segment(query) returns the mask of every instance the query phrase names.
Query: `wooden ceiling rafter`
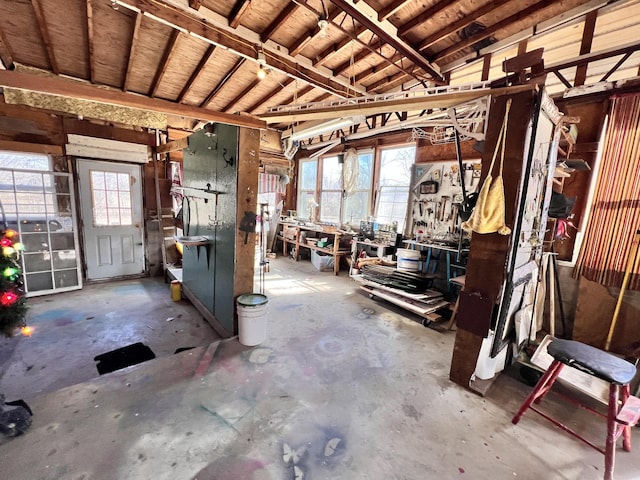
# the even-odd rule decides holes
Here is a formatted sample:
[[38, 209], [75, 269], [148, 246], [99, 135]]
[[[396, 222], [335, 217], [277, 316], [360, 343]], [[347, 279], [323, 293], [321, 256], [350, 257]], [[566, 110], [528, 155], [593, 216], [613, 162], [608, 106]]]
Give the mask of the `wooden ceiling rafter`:
[[[177, 29], [191, 33], [202, 40], [223, 47], [239, 57], [256, 59], [257, 48], [255, 43], [232, 32], [214, 24], [204, 18], [194, 17], [194, 13], [172, 4], [160, 3], [153, 0], [118, 0], [118, 5], [131, 10], [147, 13], [162, 23], [168, 24]], [[294, 77], [339, 96], [350, 95], [347, 89], [351, 90], [352, 86], [346, 86], [346, 82], [329, 74], [302, 64], [274, 49], [268, 50], [264, 49], [270, 67], [287, 75]]]
[[[312, 29], [307, 31], [304, 37], [298, 38], [294, 42], [289, 48], [290, 55], [295, 56], [299, 54], [321, 31], [318, 25], [315, 25]], [[334, 7], [328, 14], [328, 18], [325, 19], [330, 23], [331, 23], [339, 16], [344, 13], [339, 9]], [[323, 12], [319, 12], [309, 5], [305, 0], [304, 2], [299, 4], [320, 18], [325, 16]], [[345, 33], [347, 32], [340, 26], [333, 25]]]
[[131, 77], [135, 55], [138, 47], [138, 43], [140, 28], [142, 21], [143, 15], [139, 11], [136, 15], [131, 38], [130, 46], [127, 59], [127, 67], [122, 87], [124, 91], [129, 91], [129, 84]]
[[89, 81], [93, 84], [96, 77], [95, 70], [94, 40], [94, 32], [93, 11], [92, 0], [86, 0], [85, 4], [86, 10], [86, 15], [87, 23], [86, 21], [87, 33], [87, 63], [89, 67]]
[[206, 51], [196, 67], [191, 74], [189, 78], [183, 87], [176, 100], [177, 103], [183, 103], [185, 97], [192, 87], [194, 83], [203, 70], [206, 65], [215, 51], [217, 47], [214, 45], [209, 45]]
[[252, 113], [254, 112], [261, 106], [265, 103], [277, 93], [283, 90], [296, 81], [289, 76], [285, 81], [285, 82], [280, 85], [267, 93], [267, 94], [263, 96], [246, 109], [247, 112]]
[[[598, 14], [598, 10], [594, 10], [586, 14], [579, 53], [581, 55], [591, 53], [591, 49], [595, 31], [596, 22]], [[584, 64], [577, 67], [574, 78], [574, 86], [584, 86], [587, 75], [588, 64]]]
[[0, 26], [0, 59], [4, 65], [5, 69], [9, 70], [13, 69], [14, 63], [13, 55], [5, 36], [3, 29]]
[[401, 54], [397, 54], [394, 58], [393, 63], [381, 63], [362, 72], [355, 76], [355, 83], [360, 83], [373, 76], [377, 75], [386, 70], [393, 67], [397, 67], [395, 63], [403, 60], [404, 58]]
[[378, 13], [378, 20], [381, 21], [387, 20], [390, 16], [394, 14], [403, 8], [406, 4], [410, 2], [410, 0], [395, 0], [385, 7], [381, 9]]
[[109, 89], [56, 76], [46, 77], [14, 71], [6, 71], [0, 70], [0, 87], [4, 87], [27, 91], [77, 99], [103, 104], [133, 108], [205, 121], [219, 122], [237, 126], [262, 129], [267, 127], [263, 120], [247, 115], [232, 115], [203, 108], [173, 102], [156, 98], [151, 98], [114, 89]]
[[[336, 54], [337, 54], [352, 43], [355, 39], [347, 35], [347, 37], [343, 39], [337, 44], [333, 44], [318, 55], [316, 60], [314, 64], [316, 66], [321, 66], [329, 60]], [[363, 34], [369, 30], [363, 26], [357, 26], [353, 33], [355, 38], [359, 38]]]
[[229, 81], [232, 77], [240, 68], [246, 60], [244, 58], [240, 58], [234, 65], [218, 83], [205, 99], [199, 104], [200, 108], [203, 108], [207, 107]]
[[256, 78], [253, 82], [244, 89], [233, 99], [224, 106], [219, 110], [225, 113], [229, 113], [232, 107], [234, 106], [254, 88], [262, 81], [260, 79]]
[[582, 55], [569, 60], [553, 64], [545, 65], [544, 73], [556, 73], [560, 70], [579, 66], [620, 55], [625, 55], [628, 53], [632, 53], [640, 50], [640, 41], [625, 45]]
[[[376, 55], [388, 62], [390, 60], [377, 49], [372, 47], [370, 43], [364, 42], [358, 38], [361, 34], [356, 35], [355, 32], [351, 32], [347, 30], [340, 25], [333, 24], [334, 28], [337, 29], [350, 39], [347, 43], [347, 45], [352, 42], [356, 42], [362, 46], [363, 48]], [[317, 11], [317, 10], [308, 4], [307, 0], [296, 0], [300, 5], [304, 7], [308, 10], [316, 15], [321, 15], [322, 13]], [[361, 33], [364, 33], [368, 31], [372, 31], [372, 35], [380, 37], [367, 25], [361, 24], [364, 29]], [[302, 39], [306, 44], [311, 40], [312, 36], [307, 36]], [[335, 18], [341, 14], [345, 13], [338, 7], [338, 14]], [[405, 73], [410, 76], [414, 75], [410, 72], [406, 71]], [[351, 16], [352, 20], [358, 21], [355, 17]], [[421, 62], [426, 62], [425, 58], [422, 58]], [[318, 64], [314, 62], [314, 66], [317, 66]], [[385, 32], [384, 36], [388, 36]], [[383, 32], [385, 30], [379, 30]], [[346, 13], [348, 16], [348, 11]], [[343, 0], [336, 0], [341, 1]], [[383, 39], [380, 40], [384, 41]]]
[[329, 0], [335, 5], [344, 11], [362, 25], [366, 26], [370, 30], [379, 38], [384, 42], [403, 54], [409, 60], [428, 74], [436, 84], [443, 84], [443, 78], [437, 69], [421, 54], [410, 46], [404, 43], [387, 31], [389, 26], [382, 26], [371, 19], [357, 7], [349, 3], [345, 0]]
[[409, 32], [440, 13], [451, 6], [457, 0], [441, 0], [407, 22], [399, 26], [396, 33], [401, 37], [405, 37]]
[[60, 73], [53, 48], [53, 45], [49, 33], [49, 31], [40, 0], [31, 0], [31, 2], [35, 15], [38, 28], [48, 57], [48, 61], [52, 72], [56, 75]]
[[150, 97], [155, 97], [162, 80], [166, 72], [171, 59], [175, 52], [175, 47], [181, 33], [179, 30], [172, 29], [169, 39], [165, 48], [161, 59], [156, 70], [149, 94]]
[[251, 0], [237, 0], [233, 8], [229, 17], [229, 26], [235, 29], [239, 26], [243, 16], [247, 13], [251, 5]]
[[299, 7], [300, 6], [293, 2], [289, 2], [287, 5], [280, 13], [263, 31], [260, 36], [262, 42], [265, 42], [270, 39], [273, 34], [296, 12]]
[[450, 24], [445, 28], [437, 31], [427, 37], [418, 43], [417, 48], [419, 51], [423, 52], [437, 42], [451, 35], [456, 33], [469, 25], [481, 17], [494, 11], [510, 0], [495, 0], [479, 8]]
[[[523, 20], [554, 4], [558, 0], [539, 0], [538, 2], [496, 23], [476, 34], [463, 40], [458, 41], [449, 47], [437, 53], [431, 61], [436, 62], [475, 44], [495, 34], [508, 27], [515, 22]], [[493, 6], [505, 0], [499, 0], [490, 4]]]

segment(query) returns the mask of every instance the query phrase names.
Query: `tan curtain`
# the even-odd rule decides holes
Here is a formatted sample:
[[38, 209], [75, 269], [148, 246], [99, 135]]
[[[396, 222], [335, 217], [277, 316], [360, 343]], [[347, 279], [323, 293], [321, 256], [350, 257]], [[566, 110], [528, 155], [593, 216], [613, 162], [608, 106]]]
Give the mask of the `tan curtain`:
[[[591, 217], [589, 221], [574, 273], [606, 286], [621, 286], [635, 233], [640, 227], [640, 94], [614, 96], [612, 100], [609, 123], [605, 137], [599, 176], [593, 201]], [[636, 269], [629, 282], [628, 289], [640, 290], [640, 274]]]

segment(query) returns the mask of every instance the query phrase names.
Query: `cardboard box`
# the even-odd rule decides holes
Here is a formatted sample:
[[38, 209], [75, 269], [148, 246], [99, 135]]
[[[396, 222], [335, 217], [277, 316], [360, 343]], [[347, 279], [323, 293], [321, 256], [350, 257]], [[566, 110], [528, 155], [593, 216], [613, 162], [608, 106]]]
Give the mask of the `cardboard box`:
[[313, 250], [311, 252], [311, 261], [315, 268], [320, 271], [333, 271], [335, 258], [331, 255], [324, 254]]
[[291, 240], [296, 241], [297, 229], [298, 228], [294, 227], [285, 226], [283, 229], [283, 235], [287, 240]]

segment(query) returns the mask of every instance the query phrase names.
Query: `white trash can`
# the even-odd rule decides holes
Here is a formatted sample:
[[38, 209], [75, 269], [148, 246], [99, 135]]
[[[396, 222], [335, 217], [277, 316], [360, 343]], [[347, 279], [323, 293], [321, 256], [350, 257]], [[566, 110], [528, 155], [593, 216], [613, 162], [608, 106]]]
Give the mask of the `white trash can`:
[[236, 300], [237, 307], [239, 335], [239, 341], [242, 345], [249, 346], [254, 346], [260, 344], [266, 339], [267, 329], [268, 300], [265, 295], [254, 293], [241, 295]]

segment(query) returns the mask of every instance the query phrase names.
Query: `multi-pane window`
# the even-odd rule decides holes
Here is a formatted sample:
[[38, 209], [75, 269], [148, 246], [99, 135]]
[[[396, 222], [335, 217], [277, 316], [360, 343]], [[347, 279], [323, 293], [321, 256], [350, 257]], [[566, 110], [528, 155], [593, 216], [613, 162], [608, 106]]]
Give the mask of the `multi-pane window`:
[[343, 193], [342, 178], [342, 165], [337, 156], [323, 158], [321, 165], [322, 175], [321, 180], [320, 203], [320, 221], [331, 223], [340, 223], [341, 217], [341, 205]]
[[299, 218], [307, 218], [312, 219], [315, 215], [315, 206], [317, 201], [316, 196], [316, 192], [318, 173], [317, 175], [318, 164], [317, 160], [304, 159], [300, 162], [298, 186], [298, 196], [297, 209]]
[[93, 216], [94, 226], [123, 226], [132, 225], [131, 179], [129, 174], [104, 171], [92, 170], [90, 176], [93, 207]]
[[46, 155], [12, 152], [0, 152], [0, 212], [2, 224], [18, 232], [23, 248], [19, 258], [26, 290], [28, 296], [38, 295], [80, 288], [79, 259], [72, 202], [73, 198], [71, 174], [53, 171], [51, 158]]
[[403, 231], [406, 216], [411, 177], [412, 166], [415, 162], [415, 146], [404, 146], [382, 149], [381, 151], [379, 184], [375, 215], [377, 223], [388, 224], [398, 222], [398, 232]]
[[[373, 213], [377, 222], [385, 224], [398, 223], [398, 231], [402, 230], [405, 220], [412, 166], [415, 158], [415, 146], [409, 146], [381, 149], [376, 207], [372, 209], [372, 204], [376, 163], [374, 150], [360, 150], [354, 158], [348, 154], [330, 156], [317, 159], [304, 159], [300, 161], [298, 191], [298, 216], [329, 223], [348, 224], [356, 228]], [[319, 218], [315, 218], [315, 213], [319, 211]]]
[[344, 222], [354, 227], [358, 227], [361, 221], [367, 219], [371, 211], [371, 204], [373, 177], [374, 158], [373, 151], [358, 152], [357, 163], [355, 166], [350, 166], [348, 159], [344, 162], [344, 193], [342, 218]]

